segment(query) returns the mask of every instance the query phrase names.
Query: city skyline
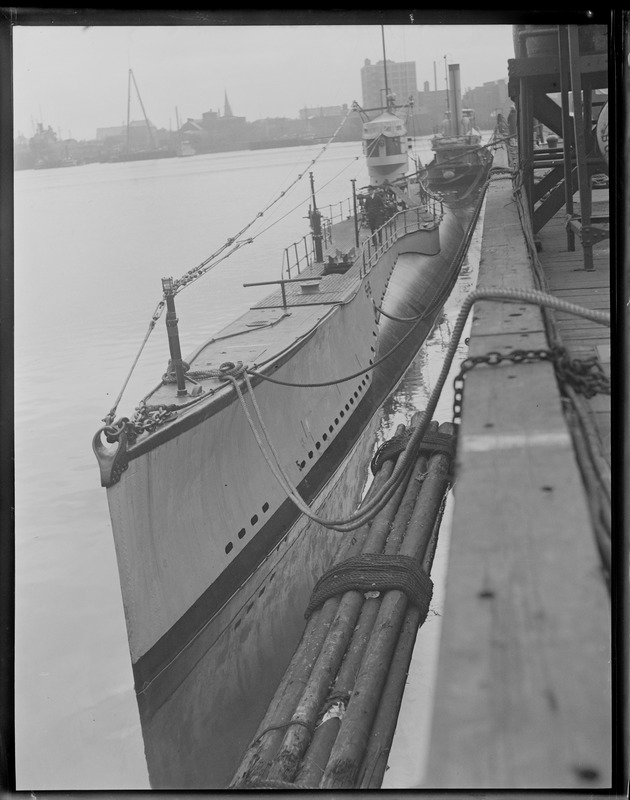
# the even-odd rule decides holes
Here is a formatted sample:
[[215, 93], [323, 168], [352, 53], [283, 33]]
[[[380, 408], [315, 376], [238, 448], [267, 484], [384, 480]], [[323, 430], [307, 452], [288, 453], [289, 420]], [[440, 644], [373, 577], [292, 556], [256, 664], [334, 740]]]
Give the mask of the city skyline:
[[[89, 26], [15, 26], [13, 33], [14, 134], [32, 135], [35, 122], [43, 122], [64, 138], [93, 139], [97, 129], [126, 123], [128, 70], [133, 70], [148, 118], [159, 128], [176, 130], [176, 115], [182, 124], [187, 118], [199, 118], [204, 111], [222, 109], [226, 91], [234, 113], [251, 121], [268, 117], [298, 118], [300, 108], [349, 104], [362, 101], [360, 70], [367, 58], [374, 64], [383, 58], [381, 25], [268, 25]], [[507, 60], [513, 56], [511, 25], [475, 25], [475, 36], [470, 36], [471, 25], [384, 25], [386, 58], [395, 62], [415, 61], [418, 89], [428, 80], [431, 89], [445, 89], [445, 63], [460, 63], [463, 90], [507, 77]], [[132, 92], [131, 119], [143, 119], [143, 113], [137, 98]]]

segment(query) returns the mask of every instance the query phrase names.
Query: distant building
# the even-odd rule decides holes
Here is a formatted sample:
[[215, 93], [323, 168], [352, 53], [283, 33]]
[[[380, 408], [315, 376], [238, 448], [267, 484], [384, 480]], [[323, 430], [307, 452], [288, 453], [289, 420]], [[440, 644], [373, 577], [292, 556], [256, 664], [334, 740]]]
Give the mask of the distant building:
[[[396, 105], [405, 105], [411, 96], [415, 100], [417, 92], [416, 63], [412, 61], [404, 62], [395, 62], [387, 59], [385, 63], [387, 70], [387, 83], [390, 93], [396, 94]], [[364, 65], [361, 69], [362, 101], [364, 109], [377, 108], [385, 105], [386, 101], [385, 94], [385, 75], [384, 64], [382, 60], [373, 65], [369, 59], [365, 59]]]
[[429, 91], [429, 83], [425, 81], [424, 86], [424, 90], [416, 93], [416, 100], [413, 111], [413, 116], [416, 135], [427, 135], [438, 131], [447, 110], [447, 94], [446, 90]]
[[131, 121], [128, 129], [126, 124], [117, 126], [97, 128], [96, 135], [97, 140], [111, 147], [128, 147], [131, 151], [148, 150], [155, 147], [158, 139], [157, 128], [149, 121], [148, 126], [146, 120], [140, 121]]
[[188, 118], [186, 122], [180, 127], [178, 134], [185, 134], [197, 153], [223, 151], [234, 149], [238, 149], [248, 143], [250, 136], [249, 130], [250, 126], [245, 117], [237, 116], [233, 113], [227, 93], [224, 93], [224, 105], [223, 114], [218, 110], [210, 110], [202, 113], [201, 119]]
[[319, 140], [331, 137], [338, 129], [343, 120], [346, 120], [337, 137], [337, 141], [352, 141], [362, 139], [362, 121], [359, 115], [355, 113], [348, 115], [348, 105], [344, 104], [340, 106], [330, 106], [308, 107], [300, 109], [299, 115], [304, 124], [304, 131], [307, 135]]
[[347, 103], [343, 105], [311, 107], [307, 107], [300, 109], [299, 114], [300, 119], [305, 120], [324, 117], [338, 117], [346, 114], [348, 109]]
[[502, 113], [506, 119], [512, 104], [508, 94], [507, 79], [501, 79], [490, 82], [486, 82], [480, 87], [467, 90], [463, 95], [462, 102], [464, 107], [468, 107], [474, 109], [477, 128], [484, 129], [494, 129], [497, 113]]

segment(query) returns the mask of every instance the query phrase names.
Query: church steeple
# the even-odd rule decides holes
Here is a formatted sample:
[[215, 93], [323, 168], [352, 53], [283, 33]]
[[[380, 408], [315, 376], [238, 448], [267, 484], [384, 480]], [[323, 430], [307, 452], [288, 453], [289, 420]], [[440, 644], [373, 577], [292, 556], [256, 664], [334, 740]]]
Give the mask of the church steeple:
[[223, 116], [226, 117], [233, 117], [233, 115], [229, 101], [226, 90], [225, 92], [224, 90], [224, 111]]

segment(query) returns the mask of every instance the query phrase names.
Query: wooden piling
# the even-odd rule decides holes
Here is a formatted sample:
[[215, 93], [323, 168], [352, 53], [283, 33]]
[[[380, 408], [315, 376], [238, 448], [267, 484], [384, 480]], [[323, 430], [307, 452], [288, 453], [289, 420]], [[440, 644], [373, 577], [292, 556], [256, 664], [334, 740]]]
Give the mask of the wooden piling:
[[[269, 771], [269, 779], [290, 781], [294, 779], [303, 755], [311, 739], [319, 712], [344, 658], [364, 603], [364, 592], [350, 589], [341, 597], [337, 614], [329, 630], [321, 652], [312, 670], [301, 700], [292, 717], [292, 723], [287, 729], [283, 742]], [[404, 479], [386, 505], [375, 517], [363, 547], [363, 553], [378, 553], [382, 552], [396, 512], [406, 488]]]
[[[331, 692], [332, 697], [341, 699], [344, 707], [351, 695], [357, 674], [360, 668], [381, 604], [381, 594], [378, 598], [365, 598], [347, 653]], [[303, 757], [302, 765], [297, 776], [297, 781], [300, 785], [311, 786], [319, 784], [340, 726], [340, 716], [331, 716], [319, 725], [315, 731], [311, 742]], [[421, 483], [420, 478], [427, 470], [427, 458], [420, 456], [413, 471], [411, 480], [407, 483], [403, 497], [397, 505], [395, 516], [391, 522], [389, 536], [382, 551], [386, 554], [396, 554], [398, 550], [413, 511]], [[438, 428], [437, 423], [431, 423], [429, 430], [434, 433]]]
[[[359, 770], [365, 776], [365, 750], [374, 719], [377, 723], [373, 744], [380, 746], [380, 758], [389, 751], [416, 632], [428, 610], [409, 603], [406, 592], [394, 588], [369, 597], [361, 590], [351, 589], [328, 599], [313, 612], [300, 645], [261, 725], [232, 782], [230, 788], [355, 788]], [[345, 553], [345, 557], [361, 554], [403, 555], [430, 566], [428, 554], [434, 546], [437, 523], [441, 515], [443, 496], [448, 485], [450, 456], [440, 452], [428, 459], [422, 454], [381, 511]], [[382, 486], [392, 472], [397, 459], [385, 461], [374, 482], [370, 496]], [[369, 783], [375, 787], [374, 776], [383, 772], [386, 765], [377, 764]], [[435, 432], [438, 423], [431, 423], [429, 430]], [[378, 703], [383, 690], [386, 700]]]
[[[407, 608], [408, 600], [404, 592], [395, 589], [387, 592], [383, 599], [370, 641], [333, 749], [321, 783], [322, 788], [331, 789], [354, 788], [378, 705]], [[411, 518], [405, 538], [400, 549], [400, 554], [423, 559], [434, 528], [434, 519], [438, 516], [445, 491], [448, 485], [450, 457], [442, 453], [431, 456], [426, 477], [419, 494], [418, 501]]]
[[[311, 615], [302, 638], [251, 744], [231, 783], [232, 789], [242, 785], [255, 784], [266, 777], [286, 732], [287, 724], [291, 719], [339, 610], [340, 597], [329, 599]], [[395, 466], [395, 461], [386, 461], [375, 477], [361, 505], [369, 501], [391, 475]], [[354, 534], [353, 541], [347, 551], [348, 557], [361, 552], [371, 527], [378, 523], [378, 514], [371, 525], [366, 525]], [[395, 433], [399, 434], [404, 431], [404, 426], [400, 426]]]

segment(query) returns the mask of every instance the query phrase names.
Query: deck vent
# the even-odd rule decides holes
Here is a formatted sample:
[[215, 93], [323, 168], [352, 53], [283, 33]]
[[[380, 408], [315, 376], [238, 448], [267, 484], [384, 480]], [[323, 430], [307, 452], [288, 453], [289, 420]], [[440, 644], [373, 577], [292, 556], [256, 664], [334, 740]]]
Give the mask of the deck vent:
[[319, 292], [320, 279], [314, 279], [300, 284], [302, 293], [305, 294], [313, 294]]

